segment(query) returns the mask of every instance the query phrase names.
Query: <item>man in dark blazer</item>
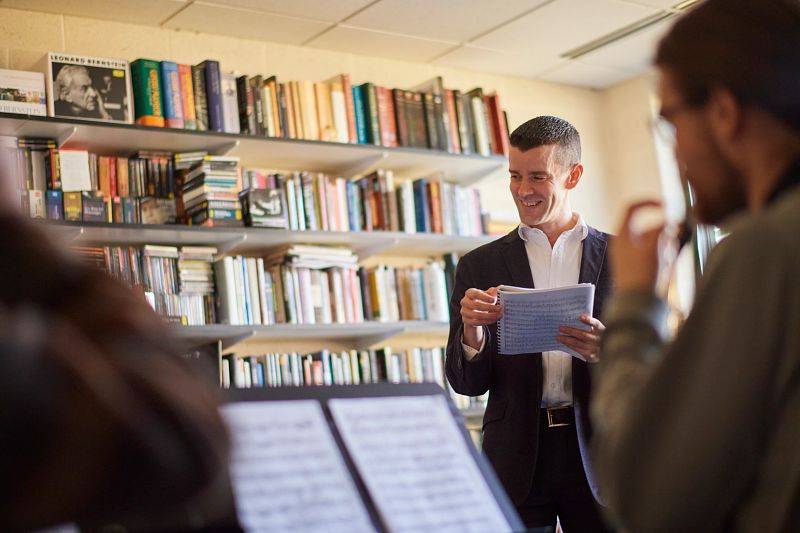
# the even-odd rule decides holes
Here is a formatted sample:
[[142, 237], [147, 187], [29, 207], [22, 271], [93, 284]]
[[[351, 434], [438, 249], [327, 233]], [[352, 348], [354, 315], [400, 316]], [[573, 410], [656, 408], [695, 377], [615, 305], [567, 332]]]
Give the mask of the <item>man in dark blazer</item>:
[[[558, 517], [565, 533], [605, 530], [597, 505], [597, 491], [588, 457], [588, 444], [591, 434], [589, 403], [591, 385], [589, 364], [597, 360], [597, 348], [604, 325], [598, 320], [612, 285], [606, 254], [608, 235], [588, 226], [570, 207], [569, 193], [577, 186], [582, 175], [579, 134], [572, 125], [560, 118], [544, 116], [529, 120], [510, 135], [510, 189], [520, 215], [521, 225], [507, 235], [468, 253], [459, 262], [450, 306], [451, 322], [446, 359], [446, 374], [454, 391], [472, 396], [490, 393], [483, 423], [483, 449], [527, 527], [555, 526]], [[595, 284], [594, 317], [581, 316], [586, 328], [562, 328], [558, 341], [581, 355], [580, 359], [559, 351], [513, 355], [498, 354], [497, 323], [501, 313], [496, 297], [499, 284], [531, 288], [549, 288], [579, 283]]]

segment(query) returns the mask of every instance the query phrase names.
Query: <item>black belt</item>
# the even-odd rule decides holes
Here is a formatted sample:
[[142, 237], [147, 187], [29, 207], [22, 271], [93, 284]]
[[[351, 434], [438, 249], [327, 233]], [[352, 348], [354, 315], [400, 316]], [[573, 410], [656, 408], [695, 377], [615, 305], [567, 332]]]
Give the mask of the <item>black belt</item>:
[[575, 421], [573, 406], [564, 406], [560, 407], [541, 408], [540, 419], [542, 425], [546, 428], [555, 428], [572, 426]]

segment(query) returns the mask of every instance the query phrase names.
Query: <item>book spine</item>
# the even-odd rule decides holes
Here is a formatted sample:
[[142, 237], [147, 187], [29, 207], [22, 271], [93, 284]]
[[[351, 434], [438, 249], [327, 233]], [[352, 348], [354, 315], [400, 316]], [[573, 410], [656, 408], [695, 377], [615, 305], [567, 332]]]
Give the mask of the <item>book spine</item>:
[[341, 76], [346, 108], [348, 124], [348, 137], [350, 143], [359, 143], [358, 136], [356, 129], [355, 107], [352, 88], [353, 89], [349, 74], [342, 74]]
[[192, 85], [194, 93], [195, 111], [197, 130], [204, 131], [208, 130], [208, 111], [206, 93], [206, 87], [205, 70], [202, 65], [196, 65], [191, 67], [192, 75]]
[[137, 124], [152, 126], [163, 127], [165, 124], [161, 101], [160, 69], [159, 62], [145, 59], [139, 59], [131, 63], [131, 75], [134, 97], [135, 120]]
[[255, 128], [252, 133], [263, 137], [266, 133], [263, 126], [264, 122], [264, 118], [263, 103], [261, 99], [261, 89], [263, 84], [263, 80], [261, 76], [256, 76], [249, 79], [250, 90], [253, 100], [253, 105], [254, 115], [253, 120], [255, 124]]
[[414, 198], [414, 203], [416, 219], [416, 232], [431, 232], [427, 187], [427, 180], [423, 179], [418, 179], [413, 182]]
[[184, 128], [193, 130], [197, 129], [192, 75], [191, 66], [186, 64], [178, 64], [178, 70], [180, 82], [182, 108], [184, 117]]
[[455, 105], [461, 153], [466, 154], [470, 154], [474, 152], [474, 144], [471, 140], [475, 137], [472, 132], [471, 123], [469, 120], [470, 114], [465, 107], [465, 96], [456, 90], [453, 94]]
[[221, 86], [223, 115], [223, 130], [227, 133], [240, 133], [240, 127], [238, 103], [237, 85], [234, 73], [226, 73], [221, 75]]
[[286, 111], [286, 121], [287, 131], [286, 136], [293, 139], [298, 137], [296, 120], [295, 119], [295, 104], [292, 89], [292, 82], [288, 82], [281, 85], [285, 99]]
[[492, 117], [492, 113], [491, 104], [488, 96], [484, 95], [482, 98], [484, 118], [487, 129], [486, 129], [489, 142], [489, 149], [491, 154], [496, 154], [500, 149], [497, 145], [496, 129], [494, 126], [494, 121]]
[[162, 61], [160, 64], [162, 91], [162, 101], [166, 126], [173, 128], [183, 128], [184, 124], [183, 119], [182, 103], [180, 87], [180, 82], [177, 64], [170, 61]]
[[390, 117], [391, 109], [389, 105], [389, 97], [388, 90], [384, 87], [375, 87], [377, 103], [380, 134], [380, 144], [383, 146], [388, 147], [392, 146], [394, 132], [392, 131], [390, 123]]
[[447, 113], [447, 121], [449, 136], [448, 151], [452, 153], [461, 153], [462, 151], [458, 126], [456, 107], [454, 91], [448, 89], [445, 92], [445, 106]]
[[242, 134], [254, 135], [254, 119], [252, 89], [250, 87], [248, 78], [245, 74], [236, 78], [238, 107], [240, 131]]
[[381, 145], [381, 135], [376, 88], [372, 83], [368, 83], [361, 86], [366, 88], [364, 93], [367, 100], [368, 111], [369, 137], [369, 143], [376, 145]]
[[437, 111], [434, 101], [434, 95], [431, 93], [423, 93], [423, 107], [425, 120], [426, 140], [427, 147], [433, 149], [439, 149], [441, 148], [440, 144]]
[[208, 129], [212, 131], [224, 132], [224, 120], [222, 96], [221, 77], [219, 61], [207, 60], [200, 64], [205, 68], [206, 86], [206, 95], [208, 111]]
[[281, 132], [281, 136], [284, 138], [288, 138], [292, 137], [289, 122], [289, 108], [286, 84], [285, 83], [277, 84], [277, 92], [279, 116], [279, 124]]
[[352, 91], [355, 113], [355, 118], [357, 133], [357, 142], [360, 144], [368, 144], [368, 138], [366, 116], [362, 90], [361, 86], [352, 87]]
[[409, 146], [409, 134], [405, 102], [404, 91], [397, 89], [393, 89], [392, 93], [397, 135], [397, 143], [401, 146]]

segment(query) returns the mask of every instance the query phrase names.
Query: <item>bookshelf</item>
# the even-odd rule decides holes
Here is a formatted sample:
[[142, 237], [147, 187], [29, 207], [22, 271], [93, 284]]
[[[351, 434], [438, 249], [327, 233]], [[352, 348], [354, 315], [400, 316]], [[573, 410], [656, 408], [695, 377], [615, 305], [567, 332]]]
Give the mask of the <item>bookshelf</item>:
[[212, 154], [238, 156], [250, 167], [260, 167], [291, 171], [309, 170], [334, 174], [352, 175], [368, 172], [378, 167], [393, 171], [399, 176], [414, 176], [442, 172], [450, 179], [462, 185], [469, 185], [490, 174], [507, 167], [505, 156], [490, 156], [453, 154], [439, 150], [404, 147], [389, 148], [380, 146], [266, 137], [249, 135], [144, 126], [133, 124], [101, 123], [83, 120], [0, 113], [0, 136], [53, 138], [58, 140], [59, 148], [88, 150], [99, 155], [112, 155], [140, 150], [169, 150], [174, 152], [207, 151]]
[[249, 254], [288, 244], [308, 244], [346, 246], [353, 249], [361, 259], [380, 254], [401, 256], [422, 257], [452, 252], [462, 254], [494, 239], [490, 236], [469, 237], [424, 233], [411, 234], [399, 232], [370, 232], [296, 231], [277, 229], [244, 227], [240, 228], [212, 228], [175, 225], [128, 225], [112, 223], [98, 223], [51, 221], [42, 221], [59, 241], [74, 244], [95, 244], [133, 245], [152, 244], [179, 245], [205, 245], [216, 246], [221, 254]]
[[446, 336], [449, 323], [428, 321], [401, 321], [397, 322], [367, 322], [352, 324], [296, 324], [254, 325], [232, 325], [220, 324], [201, 326], [176, 326], [175, 328], [180, 338], [190, 344], [197, 345], [222, 340], [224, 350], [240, 342], [251, 340], [255, 341], [300, 339], [309, 340], [333, 340], [346, 342], [356, 349], [364, 348], [393, 336], [401, 334], [433, 334], [439, 336]]
[[[368, 173], [379, 168], [393, 171], [400, 178], [411, 178], [440, 173], [449, 180], [466, 186], [507, 166], [504, 156], [490, 156], [455, 154], [439, 150], [404, 147], [391, 147], [279, 138], [121, 124], [98, 123], [90, 121], [0, 113], [0, 136], [55, 138], [59, 148], [85, 150], [101, 155], [116, 155], [145, 150], [167, 150], [173, 152], [207, 151], [212, 154], [238, 156], [249, 167], [291, 171], [308, 169], [347, 177]], [[460, 236], [430, 233], [409, 233], [385, 231], [307, 231], [246, 227], [196, 227], [180, 225], [144, 225], [36, 220], [57, 240], [65, 244], [138, 246], [147, 244], [181, 246], [215, 246], [219, 257], [230, 255], [256, 255], [269, 249], [296, 244], [346, 246], [362, 260], [374, 256], [425, 258], [451, 253], [463, 254], [494, 239], [490, 236]], [[226, 351], [240, 343], [312, 341], [322, 343], [332, 341], [362, 350], [397, 335], [446, 338], [449, 323], [433, 321], [370, 322], [341, 324], [309, 324], [173, 326], [179, 338], [188, 346], [197, 346], [218, 341]], [[471, 408], [463, 413], [471, 427], [478, 425], [483, 409]]]

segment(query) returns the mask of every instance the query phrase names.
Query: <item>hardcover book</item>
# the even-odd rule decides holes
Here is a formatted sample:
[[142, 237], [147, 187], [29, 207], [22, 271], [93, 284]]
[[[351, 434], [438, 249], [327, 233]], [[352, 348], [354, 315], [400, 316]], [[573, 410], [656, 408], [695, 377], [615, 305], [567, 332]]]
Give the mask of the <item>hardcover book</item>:
[[131, 75], [133, 87], [135, 116], [137, 124], [152, 126], [163, 127], [165, 123], [161, 99], [160, 65], [158, 61], [147, 59], [138, 59], [131, 63]]

